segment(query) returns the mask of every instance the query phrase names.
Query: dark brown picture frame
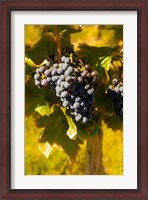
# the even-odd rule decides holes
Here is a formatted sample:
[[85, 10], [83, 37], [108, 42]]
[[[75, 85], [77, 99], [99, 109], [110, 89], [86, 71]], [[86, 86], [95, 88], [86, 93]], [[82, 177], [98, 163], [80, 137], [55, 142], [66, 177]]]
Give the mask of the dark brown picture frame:
[[[0, 35], [1, 40], [0, 51], [1, 58], [0, 67], [0, 77], [1, 82], [0, 87], [1, 94], [0, 101], [0, 170], [0, 199], [52, 199], [97, 199], [106, 200], [111, 199], [144, 200], [148, 200], [148, 135], [147, 118], [148, 110], [147, 97], [148, 92], [147, 88], [148, 82], [148, 42], [148, 0], [90, 0], [92, 1], [84, 0], [42, 0], [2, 0], [0, 8], [1, 8]], [[137, 71], [138, 69], [137, 86], [137, 95], [138, 105], [137, 103], [138, 116], [137, 133], [138, 137], [137, 152], [138, 166], [137, 183], [138, 181], [137, 189], [124, 189], [120, 190], [104, 189], [105, 190], [100, 189], [94, 190], [90, 189], [84, 190], [65, 190], [67, 189], [55, 190], [51, 189], [47, 190], [28, 190], [24, 189], [18, 190], [19, 189], [13, 190], [11, 188], [11, 125], [11, 61], [11, 11], [32, 11], [30, 10], [37, 11], [102, 11], [137, 11], [138, 20], [137, 25], [138, 29], [137, 34], [138, 38], [137, 42], [138, 62]]]

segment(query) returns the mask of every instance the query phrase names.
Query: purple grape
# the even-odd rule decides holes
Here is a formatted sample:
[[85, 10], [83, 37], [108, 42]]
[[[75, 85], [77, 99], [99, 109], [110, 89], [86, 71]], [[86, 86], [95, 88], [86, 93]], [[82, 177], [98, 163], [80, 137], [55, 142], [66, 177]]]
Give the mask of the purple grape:
[[63, 100], [63, 106], [66, 107], [69, 105], [69, 102], [65, 100], [64, 102]]
[[39, 81], [41, 77], [40, 74], [35, 74], [34, 77], [34, 79]]
[[62, 56], [61, 59], [61, 60], [64, 64], [66, 57], [67, 56]]
[[47, 79], [43, 79], [41, 82], [41, 85], [47, 87], [48, 86], [48, 82]]
[[82, 119], [82, 115], [81, 114], [77, 114], [75, 118], [76, 121], [80, 121]]
[[42, 73], [45, 71], [45, 66], [41, 66], [39, 69], [39, 72]]
[[48, 69], [44, 71], [45, 76], [47, 77], [51, 76], [51, 69]]
[[57, 74], [57, 70], [58, 69], [54, 68], [51, 73], [52, 75], [53, 76]]
[[66, 80], [65, 79], [65, 75], [60, 75], [59, 79], [62, 81]]
[[65, 97], [68, 96], [68, 92], [67, 91], [63, 91], [61, 94], [61, 97]]
[[58, 68], [59, 66], [58, 62], [57, 64], [56, 62], [53, 66], [53, 68]]
[[70, 58], [68, 57], [66, 57], [64, 62], [67, 64], [70, 62]]
[[73, 105], [74, 108], [76, 109], [80, 107], [80, 103], [79, 102], [75, 102]]

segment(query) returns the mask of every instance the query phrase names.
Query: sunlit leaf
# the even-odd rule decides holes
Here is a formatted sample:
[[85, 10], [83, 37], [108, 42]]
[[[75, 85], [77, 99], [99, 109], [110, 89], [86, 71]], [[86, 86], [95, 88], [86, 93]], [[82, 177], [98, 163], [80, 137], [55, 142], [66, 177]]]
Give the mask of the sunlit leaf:
[[43, 127], [45, 128], [43, 133], [40, 139], [40, 142], [44, 142], [48, 141], [50, 145], [53, 145], [55, 143], [58, 145], [60, 145], [70, 158], [71, 159], [72, 159], [76, 156], [77, 152], [79, 149], [79, 144], [81, 144], [83, 142], [77, 138], [76, 140], [72, 140], [68, 137], [67, 132], [69, 126], [67, 122], [66, 116], [65, 116], [60, 108], [61, 107], [55, 106], [54, 112], [50, 115], [48, 116], [50, 117], [45, 116], [38, 119], [37, 124], [39, 127]]
[[44, 34], [43, 34], [40, 40], [31, 48], [26, 50], [26, 56], [30, 58], [37, 64], [39, 64], [45, 59], [51, 60], [50, 57], [51, 56], [55, 54], [56, 45], [55, 36], [51, 33], [46, 33]]
[[50, 106], [46, 103], [46, 105], [38, 106], [35, 108], [35, 112], [36, 111], [42, 116], [47, 115], [48, 116], [54, 112], [54, 109], [52, 105], [52, 107], [48, 107]]
[[76, 138], [75, 137], [77, 134], [77, 128], [72, 118], [66, 114], [66, 109], [62, 108], [61, 108], [63, 112], [66, 117], [69, 127], [67, 131], [67, 135], [69, 136], [70, 139]]
[[38, 143], [38, 148], [45, 157], [48, 158], [53, 148], [53, 146], [52, 146], [47, 142], [43, 143]]
[[112, 58], [111, 56], [108, 56], [104, 58], [101, 62], [101, 66], [103, 67], [108, 71], [109, 70]]

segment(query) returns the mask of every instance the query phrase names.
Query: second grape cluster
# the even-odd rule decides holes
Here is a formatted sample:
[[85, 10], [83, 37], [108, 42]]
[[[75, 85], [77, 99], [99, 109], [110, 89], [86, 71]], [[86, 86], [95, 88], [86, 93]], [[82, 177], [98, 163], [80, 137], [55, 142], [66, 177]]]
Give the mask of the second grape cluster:
[[48, 61], [43, 65], [38, 68], [37, 68], [35, 76], [34, 74], [35, 83], [39, 88], [46, 87], [52, 87], [55, 91], [57, 97], [60, 97], [63, 107], [66, 107], [66, 109], [70, 110], [71, 114], [74, 116], [76, 121], [80, 121], [83, 123], [85, 123], [92, 118], [92, 113], [94, 101], [94, 96], [95, 88], [98, 87], [98, 74], [96, 71], [92, 71], [90, 66], [88, 64], [86, 65], [78, 64], [78, 65], [71, 63], [71, 61], [69, 57], [62, 56], [61, 59], [61, 63], [56, 63], [52, 65], [51, 65], [49, 61]]

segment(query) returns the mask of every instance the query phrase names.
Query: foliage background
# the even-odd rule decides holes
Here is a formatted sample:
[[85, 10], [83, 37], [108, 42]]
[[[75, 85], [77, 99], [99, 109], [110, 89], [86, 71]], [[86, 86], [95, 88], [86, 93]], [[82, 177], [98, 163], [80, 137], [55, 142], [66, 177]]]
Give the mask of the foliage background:
[[[51, 36], [49, 41], [47, 36], [43, 38], [43, 32], [49, 27], [40, 25], [25, 25], [25, 50], [26, 58], [25, 56], [26, 78], [26, 103], [25, 107], [26, 111], [25, 124], [25, 175], [45, 175], [49, 174], [54, 175], [85, 175], [86, 149], [86, 140], [81, 144], [77, 155], [74, 160], [70, 160], [65, 152], [58, 147], [60, 146], [54, 146], [48, 158], [43, 155], [43, 153], [46, 149], [45, 143], [37, 143], [41, 133], [44, 129], [38, 126], [36, 122], [36, 113], [34, 110], [38, 104], [38, 99], [42, 100], [41, 99], [45, 91], [39, 91], [37, 87], [31, 85], [32, 81], [32, 68], [35, 68], [36, 64], [40, 64], [43, 58], [49, 58], [48, 53], [52, 49], [54, 55], [56, 50], [53, 45], [51, 48], [52, 41], [51, 43], [52, 38]], [[103, 136], [102, 150], [103, 156], [102, 158], [105, 174], [112, 175], [123, 175], [123, 132], [122, 125], [119, 121], [115, 116], [109, 118], [109, 124], [106, 120], [102, 120], [100, 125], [102, 130]], [[123, 47], [123, 27], [116, 25], [103, 25], [99, 26], [97, 25], [95, 26], [85, 26], [80, 27], [82, 31], [71, 31], [70, 38], [71, 42], [74, 46], [74, 51], [79, 51], [79, 44], [87, 43], [87, 45], [95, 47], [108, 47], [112, 48], [117, 47]], [[111, 80], [106, 78], [105, 70], [101, 75], [102, 82], [106, 83], [106, 87], [110, 84]], [[121, 61], [116, 60], [114, 64], [120, 76]], [[93, 65], [92, 55], [90, 55], [89, 60]], [[103, 67], [107, 67], [112, 64], [108, 62], [106, 63], [108, 64]], [[107, 70], [108, 76], [110, 76], [109, 72], [111, 72]], [[85, 47], [83, 50], [85, 51]], [[53, 99], [54, 102], [54, 96]]]

